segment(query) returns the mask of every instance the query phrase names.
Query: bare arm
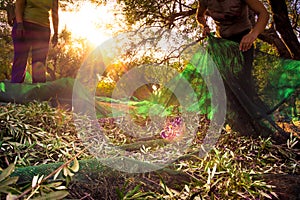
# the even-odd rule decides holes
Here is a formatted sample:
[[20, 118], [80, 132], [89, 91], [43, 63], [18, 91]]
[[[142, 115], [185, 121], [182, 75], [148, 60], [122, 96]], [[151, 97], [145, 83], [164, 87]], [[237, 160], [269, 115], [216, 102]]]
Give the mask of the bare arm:
[[54, 0], [53, 2], [52, 15], [52, 20], [53, 24], [54, 34], [57, 34], [58, 32], [58, 25], [59, 21], [58, 10], [58, 0]]
[[206, 23], [205, 15], [206, 9], [203, 5], [202, 6], [199, 0], [197, 9], [196, 14], [196, 19], [198, 23], [199, 24], [203, 26], [203, 27], [206, 26], [207, 26]]
[[51, 10], [52, 15], [52, 19], [54, 34], [52, 38], [52, 42], [53, 46], [56, 46], [58, 41], [58, 25], [59, 21], [58, 10], [58, 0], [54, 0], [53, 3], [52, 12]]
[[209, 26], [207, 25], [205, 15], [207, 8], [203, 5], [202, 5], [200, 1], [198, 1], [198, 5], [196, 13], [196, 19], [199, 25], [201, 25], [203, 29], [203, 35], [204, 37], [208, 35], [210, 32]]
[[258, 36], [259, 34], [263, 32], [267, 24], [269, 19], [269, 15], [266, 9], [262, 3], [258, 0], [246, 0], [246, 2], [251, 9], [256, 13], [258, 14], [258, 18], [256, 23], [250, 33], [244, 36], [240, 44], [240, 50], [245, 51], [249, 49], [252, 45], [255, 40]]
[[266, 9], [262, 3], [258, 0], [246, 0], [246, 2], [251, 9], [256, 13], [258, 14], [258, 18], [256, 23], [252, 31], [253, 32], [258, 36], [259, 34], [263, 32], [267, 24], [269, 19], [269, 15]]
[[18, 23], [22, 23], [23, 21], [23, 16], [25, 4], [25, 0], [16, 0], [16, 9], [15, 7], [16, 21]]

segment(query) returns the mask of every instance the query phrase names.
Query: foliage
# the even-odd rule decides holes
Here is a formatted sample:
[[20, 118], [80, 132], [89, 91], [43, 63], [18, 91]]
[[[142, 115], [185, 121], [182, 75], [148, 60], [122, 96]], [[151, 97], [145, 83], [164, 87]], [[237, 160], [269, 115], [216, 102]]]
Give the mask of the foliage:
[[[127, 20], [129, 24], [135, 24], [141, 22], [141, 24], [146, 23], [144, 24], [151, 25], [157, 25], [173, 27], [184, 21], [187, 25], [188, 20], [184, 19], [185, 17], [190, 15], [195, 14], [196, 0], [195, 2], [187, 1], [172, 1], [170, 0], [166, 1], [162, 0], [150, 1], [133, 1], [125, 0], [121, 2], [125, 5], [123, 10]], [[137, 9], [131, 9], [135, 7]], [[176, 22], [179, 21], [179, 23]]]
[[[54, 48], [50, 47], [48, 56], [47, 65], [48, 80], [54, 80], [65, 77], [71, 77], [75, 78], [77, 71], [80, 67], [85, 57], [89, 52], [89, 48], [86, 39], [72, 39], [71, 34], [68, 30], [64, 29], [59, 34], [59, 44]], [[0, 61], [0, 80], [10, 80], [11, 69], [13, 58], [13, 45], [11, 35], [11, 27], [7, 25], [7, 22], [4, 11], [0, 9], [0, 44], [1, 48]], [[28, 67], [30, 67], [30, 60], [30, 56], [28, 62]]]
[[143, 193], [139, 192], [141, 185], [139, 185], [135, 186], [132, 190], [128, 191], [126, 191], [129, 182], [127, 180], [121, 189], [117, 188], [116, 192], [118, 197], [118, 199], [122, 200], [126, 200], [135, 199], [140, 200], [145, 199], [145, 197], [149, 198], [150, 197], [156, 197], [156, 195], [155, 194], [151, 192], [147, 192]]
[[10, 194], [10, 197], [13, 194], [20, 194], [20, 191], [11, 186], [17, 183], [18, 177], [9, 177], [14, 170], [15, 167], [14, 164], [10, 164], [7, 168], [2, 171], [0, 175], [0, 199], [1, 197], [1, 193]]
[[[19, 177], [15, 176], [11, 176], [15, 168], [15, 164], [11, 164], [5, 169], [4, 169], [0, 175], [0, 196], [1, 200], [2, 194], [6, 194], [6, 199], [22, 199], [20, 198], [29, 199], [34, 199], [38, 200], [47, 199], [62, 199], [70, 193], [66, 190], [71, 178], [74, 174], [71, 172], [77, 172], [79, 168], [78, 162], [75, 158], [74, 163], [70, 168], [66, 163], [59, 168], [55, 174], [53, 173], [45, 177], [42, 175], [35, 175], [31, 182], [25, 183], [17, 183]], [[64, 171], [63, 176], [60, 180], [57, 180], [57, 175], [63, 170]], [[53, 176], [54, 175], [53, 180], [46, 180]]]
[[47, 69], [51, 80], [54, 80], [65, 77], [70, 77], [75, 78], [78, 70], [80, 67], [86, 55], [88, 54], [89, 50], [86, 39], [73, 39], [70, 32], [66, 29], [63, 29], [59, 36], [59, 42], [58, 46], [49, 50], [48, 59], [48, 64]]
[[[1, 146], [0, 166], [4, 167], [9, 163], [16, 163], [17, 167], [24, 166], [29, 166], [67, 160], [82, 149], [82, 146], [80, 142], [77, 138], [75, 127], [73, 123], [73, 115], [65, 110], [52, 108], [46, 103], [41, 103], [33, 102], [26, 105], [9, 104], [5, 106], [0, 106], [0, 148]], [[85, 154], [80, 156], [83, 157], [87, 155]]]
[[[61, 199], [68, 195], [67, 189], [72, 177], [79, 169], [79, 165], [77, 159], [71, 158], [76, 154], [80, 154], [78, 158], [88, 157], [86, 153], [82, 153], [83, 148], [78, 140], [73, 122], [73, 115], [65, 110], [61, 109], [55, 109], [51, 107], [45, 102], [43, 103], [33, 102], [26, 105], [7, 104], [6, 106], [0, 106], [0, 119], [1, 123], [0, 128], [0, 146], [1, 148], [0, 167], [3, 168], [9, 164], [9, 165], [0, 175], [0, 198], [4, 192], [9, 200], [21, 195], [26, 199]], [[16, 165], [17, 167], [30, 166], [57, 162], [62, 161], [66, 162], [58, 170], [47, 176], [47, 174], [34, 176], [31, 183], [17, 183], [18, 177], [10, 177]], [[67, 164], [74, 159], [73, 165]], [[51, 177], [55, 177], [51, 180], [47, 180]]]
[[300, 33], [300, 25], [299, 27], [300, 21], [300, 5], [299, 0], [286, 0], [287, 5], [289, 9], [288, 12], [289, 12], [289, 16], [291, 23], [292, 26], [295, 32], [299, 39]]
[[0, 38], [0, 45], [2, 48], [0, 56], [0, 80], [10, 80], [11, 68], [12, 62], [12, 58], [13, 50], [11, 45], [5, 40]]
[[13, 56], [13, 51], [12, 40], [10, 36], [10, 32], [11, 28], [5, 24], [7, 23], [6, 19], [5, 14], [4, 12], [0, 10], [0, 45], [1, 49], [0, 60], [0, 80], [10, 79], [11, 68]]
[[110, 97], [111, 97], [113, 90], [115, 89], [116, 83], [112, 81], [107, 81], [104, 79], [100, 81], [97, 86], [96, 93], [97, 96]]
[[[167, 1], [157, 0], [153, 1], [149, 0], [143, 1], [133, 0], [135, 1], [122, 0], [120, 1], [123, 6], [123, 12], [129, 25], [135, 25], [132, 27], [137, 27], [141, 28], [155, 26], [164, 27], [177, 30], [178, 31], [188, 35], [190, 39], [196, 40], [201, 36], [199, 32], [201, 28], [197, 24], [195, 20], [195, 16], [197, 4], [197, 1], [170, 1], [172, 0]], [[299, 0], [273, 1], [267, 0], [269, 1], [263, 1], [272, 16], [278, 16], [281, 20], [285, 19], [290, 20], [291, 26], [288, 26], [288, 23], [282, 24], [274, 24], [274, 19], [271, 17], [269, 25], [264, 33], [264, 41], [276, 45], [277, 50], [283, 54], [282, 52], [287, 50], [281, 47], [282, 43], [274, 43], [274, 37], [277, 40], [287, 40], [292, 37], [293, 33], [297, 36], [299, 36], [299, 4]], [[277, 13], [272, 13], [274, 9], [271, 8], [271, 1], [274, 6], [281, 4], [287, 4], [287, 16]], [[287, 37], [281, 37], [275, 31], [278, 30], [278, 26], [285, 26], [287, 33], [280, 32], [281, 36], [284, 35]], [[294, 37], [292, 38], [294, 44], [299, 44]], [[275, 30], [271, 32], [267, 30]], [[211, 27], [214, 27], [213, 22]], [[292, 53], [297, 54], [297, 52], [292, 52]], [[290, 47], [288, 43], [284, 42]], [[298, 57], [296, 54], [294, 58]]]
[[278, 111], [285, 115], [286, 119], [296, 117], [300, 114], [292, 110], [297, 110], [297, 105], [296, 105], [299, 100], [299, 93], [298, 89], [299, 77], [298, 73], [299, 69], [299, 61], [278, 59], [276, 52], [271, 52], [270, 51], [271, 55], [266, 53], [268, 46], [261, 45], [255, 52], [256, 58], [254, 62], [254, 68], [253, 72], [256, 80], [256, 85], [258, 93], [264, 102], [271, 108], [275, 107], [279, 100], [277, 99], [285, 99], [285, 102], [279, 107]]
[[126, 65], [121, 62], [117, 62], [119, 63], [114, 63], [106, 67], [106, 68], [102, 75], [98, 78], [100, 79], [97, 86], [96, 91], [96, 95], [98, 96], [102, 96], [111, 97], [112, 95], [112, 93], [116, 86], [116, 84], [122, 76], [123, 74], [127, 72], [128, 69]]
[[[151, 180], [151, 185], [143, 179], [130, 191], [126, 182], [116, 193], [120, 199], [192, 199], [198, 197], [202, 198], [229, 199], [260, 199], [276, 197], [273, 186], [269, 185], [261, 178], [264, 173], [280, 173], [299, 174], [299, 150], [293, 149], [298, 139], [292, 138], [284, 145], [276, 145], [269, 139], [240, 137], [228, 130], [222, 137], [214, 150], [201, 159], [193, 154], [201, 148], [200, 132], [197, 136], [187, 158], [182, 158], [175, 163], [172, 169], [183, 173], [192, 179], [181, 188], [167, 183], [164, 178]], [[60, 161], [66, 161], [82, 150], [83, 146], [77, 138], [72, 115], [64, 110], [51, 108], [47, 103], [32, 102], [26, 105], [7, 104], [6, 106], [0, 106], [0, 166], [4, 168], [8, 166], [0, 175], [0, 192], [20, 194], [21, 190], [14, 188], [17, 179], [9, 176], [14, 167], [13, 162], [18, 167], [36, 165]], [[135, 1], [121, 0], [129, 25], [149, 26], [156, 25], [176, 29], [189, 34], [195, 39], [198, 37], [198, 29], [194, 18], [196, 2], [186, 1], [163, 1], [159, 0]], [[65, 30], [60, 35], [60, 45], [56, 48], [49, 51], [49, 68], [52, 79], [68, 76], [74, 77], [77, 70], [82, 60], [88, 51], [84, 40], [74, 41], [70, 38], [70, 33]], [[35, 188], [28, 194], [34, 197], [38, 194], [42, 194], [46, 191], [55, 191], [59, 188], [66, 189], [62, 181], [41, 183], [43, 176], [35, 176], [30, 187]], [[2, 79], [7, 78], [12, 50], [10, 41], [0, 38], [1, 47], [7, 47], [2, 53], [0, 59], [0, 70], [4, 69]], [[57, 177], [61, 171], [66, 180], [66, 185], [78, 167], [75, 163], [73, 166], [68, 166], [56, 172]], [[114, 82], [107, 83], [103, 81], [98, 84], [101, 89], [98, 94], [105, 94], [109, 95], [114, 87]], [[299, 8], [290, 11], [292, 23], [296, 31], [300, 28], [297, 17]], [[144, 115], [152, 105], [147, 105], [137, 112]], [[112, 77], [116, 83], [122, 74], [113, 75], [108, 73], [106, 77]], [[112, 140], [120, 137], [119, 133], [110, 130]], [[263, 79], [261, 68], [257, 72], [259, 79]], [[267, 63], [262, 57], [258, 62], [258, 66], [263, 66], [259, 63]], [[297, 6], [296, 1], [288, 1], [290, 6]], [[78, 158], [90, 157], [86, 152]], [[154, 100], [159, 97], [154, 94], [150, 98]], [[262, 45], [261, 49], [271, 49]], [[7, 1], [1, 0], [1, 5]], [[79, 46], [72, 46], [75, 42]], [[196, 81], [195, 85], [202, 84]], [[63, 196], [67, 193], [59, 193]], [[50, 195], [57, 195], [57, 192]]]
[[[190, 177], [192, 181], [186, 182], [180, 181], [181, 186], [166, 183], [162, 176], [160, 180], [150, 175], [146, 178], [137, 178], [136, 183], [140, 182], [140, 186], [130, 190], [126, 190], [121, 194], [129, 193], [138, 196], [143, 196], [144, 199], [274, 199], [279, 198], [274, 191], [275, 187], [267, 183], [264, 179], [264, 174], [279, 174], [286, 173], [299, 175], [300, 171], [300, 166], [297, 158], [300, 154], [299, 149], [290, 148], [289, 142], [283, 145], [277, 145], [272, 143], [271, 139], [238, 137], [236, 134], [229, 131], [221, 136], [218, 143], [214, 149], [202, 158], [197, 157], [194, 153], [189, 157], [184, 157], [177, 162], [170, 168], [175, 169], [177, 173], [184, 172], [179, 177], [185, 180], [187, 179], [183, 177]], [[294, 138], [288, 141], [294, 141], [293, 145], [297, 139]], [[200, 148], [196, 143], [194, 148]], [[151, 182], [152, 186], [146, 184]]]
[[[146, 176], [138, 177], [134, 180], [129, 179], [115, 192], [119, 199], [195, 199], [201, 197], [205, 199], [209, 198], [222, 199], [265, 199], [276, 197], [275, 188], [262, 179], [264, 174], [300, 174], [300, 168], [298, 158], [300, 154], [299, 149], [294, 148], [299, 140], [293, 137], [286, 144], [278, 145], [273, 143], [271, 139], [241, 137], [234, 133], [228, 128], [223, 133], [214, 149], [202, 158], [197, 156], [201, 147], [203, 136], [201, 132], [210, 122], [201, 120], [200, 128], [191, 147], [187, 150], [187, 154], [180, 158], [166, 170], [170, 170], [176, 173], [182, 173], [178, 178], [172, 176], [171, 180], [178, 179], [179, 184], [172, 184], [167, 181], [169, 178], [161, 173], [160, 179], [152, 174]], [[71, 166], [67, 162], [81, 152], [84, 148], [78, 141], [74, 128], [71, 113], [64, 110], [51, 108], [47, 103], [32, 102], [26, 105], [9, 104], [0, 107], [1, 153], [1, 167], [6, 168], [8, 163], [14, 163], [18, 166], [29, 166], [60, 161], [65, 161], [67, 164], [52, 173], [53, 180], [44, 181], [43, 175], [36, 176], [27, 187], [16, 184], [17, 178], [9, 178], [8, 174], [13, 170], [13, 164], [0, 174], [1, 187], [5, 185], [6, 194], [19, 195], [26, 190], [31, 190], [25, 196], [31, 195], [35, 197], [42, 195], [67, 195], [60, 190], [65, 191], [74, 173], [78, 171], [78, 163], [76, 158]], [[120, 132], [111, 130], [110, 140], [118, 139]], [[107, 120], [101, 124], [106, 127], [111, 127], [111, 121]], [[85, 152], [79, 155], [79, 159], [91, 157]], [[184, 181], [188, 176], [190, 181]]]
[[0, 10], [5, 9], [5, 7], [9, 4], [11, 4], [15, 1], [13, 0], [0, 0]]

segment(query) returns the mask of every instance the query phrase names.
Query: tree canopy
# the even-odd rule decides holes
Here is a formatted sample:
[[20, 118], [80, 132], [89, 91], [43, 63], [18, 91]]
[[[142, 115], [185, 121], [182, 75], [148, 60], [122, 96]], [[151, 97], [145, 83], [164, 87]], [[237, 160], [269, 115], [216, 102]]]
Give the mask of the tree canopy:
[[[170, 28], [177, 28], [182, 31], [188, 33], [196, 32], [195, 38], [199, 37], [198, 32], [200, 28], [195, 21], [195, 16], [197, 1], [181, 0], [148, 0], [144, 1], [134, 0], [122, 0], [119, 2], [125, 6], [123, 10], [127, 20], [130, 25], [135, 24], [139, 24], [139, 26], [158, 26]], [[299, 27], [300, 17], [300, 4], [298, 0], [269, 0], [264, 2], [272, 17], [268, 27], [259, 37], [259, 38], [268, 43], [275, 46], [281, 56], [287, 58], [300, 59]]]
[[[195, 14], [197, 5], [197, 1], [183, 0], [147, 0], [143, 1], [137, 0], [119, 0], [118, 2], [123, 9], [123, 14], [125, 15], [128, 25], [147, 26], [157, 26], [171, 28], [169, 29], [176, 28], [185, 33], [191, 33], [190, 37], [194, 36], [195, 38], [199, 37], [199, 29], [200, 29], [195, 20]], [[300, 4], [299, 0], [263, 0], [263, 2], [269, 10], [271, 17], [272, 15], [268, 28], [258, 37], [262, 40], [276, 47], [277, 50], [280, 56], [300, 60], [300, 45], [299, 41], [300, 29]], [[11, 17], [11, 8], [15, 0], [0, 0], [0, 10], [3, 10], [7, 12], [7, 18]], [[69, 4], [76, 4], [76, 1], [70, 0], [64, 0], [60, 2], [62, 8]], [[96, 5], [104, 4], [110, 1], [107, 0], [88, 0]]]

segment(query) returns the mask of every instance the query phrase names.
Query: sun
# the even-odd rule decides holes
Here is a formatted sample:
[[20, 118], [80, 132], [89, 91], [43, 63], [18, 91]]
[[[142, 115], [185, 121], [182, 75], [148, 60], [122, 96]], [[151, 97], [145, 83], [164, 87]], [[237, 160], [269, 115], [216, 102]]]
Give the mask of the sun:
[[86, 39], [94, 46], [100, 45], [102, 43], [112, 37], [113, 31], [112, 27], [115, 22], [115, 14], [111, 10], [112, 5], [100, 6], [96, 6], [90, 2], [86, 1], [82, 1], [79, 8], [77, 10], [69, 12], [65, 12], [61, 11], [59, 15], [60, 23], [60, 30], [66, 27], [71, 33], [74, 38], [81, 38]]

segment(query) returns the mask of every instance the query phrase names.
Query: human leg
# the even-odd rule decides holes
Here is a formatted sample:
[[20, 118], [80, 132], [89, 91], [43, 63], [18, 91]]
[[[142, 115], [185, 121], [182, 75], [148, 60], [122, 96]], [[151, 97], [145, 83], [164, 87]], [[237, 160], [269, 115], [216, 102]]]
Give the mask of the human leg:
[[46, 82], [46, 61], [49, 48], [50, 34], [50, 29], [42, 27], [35, 27], [32, 39], [32, 82], [35, 83], [42, 82]]
[[21, 83], [24, 81], [28, 56], [30, 50], [30, 46], [27, 39], [27, 35], [25, 33], [24, 38], [21, 39], [16, 36], [16, 24], [14, 24], [12, 31], [12, 35], [14, 50], [14, 56], [12, 68], [11, 76], [11, 82], [14, 83]]

